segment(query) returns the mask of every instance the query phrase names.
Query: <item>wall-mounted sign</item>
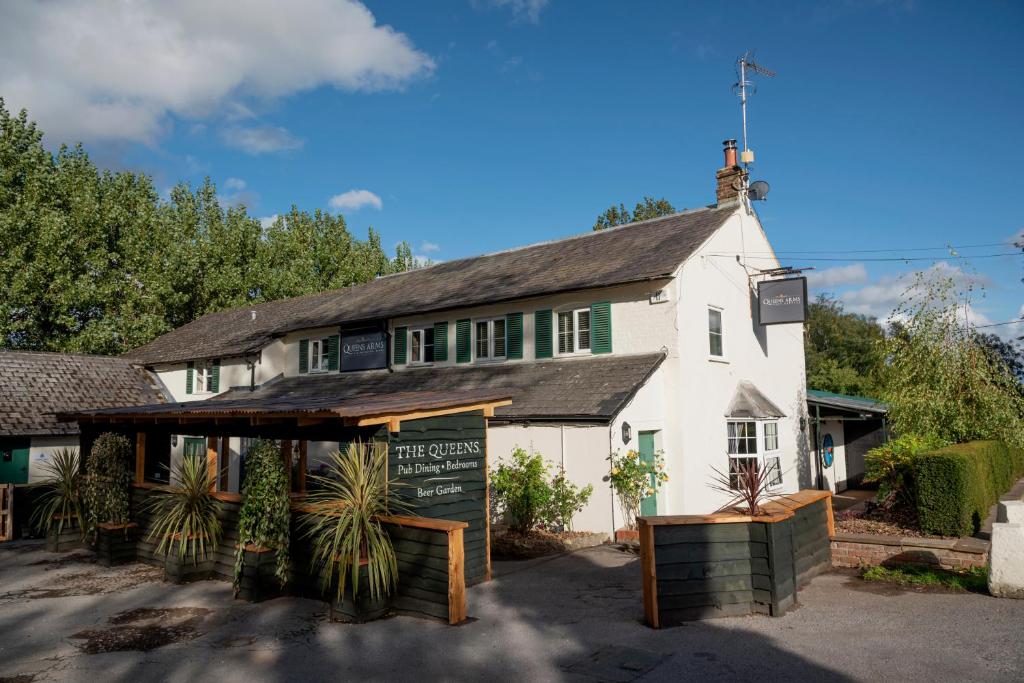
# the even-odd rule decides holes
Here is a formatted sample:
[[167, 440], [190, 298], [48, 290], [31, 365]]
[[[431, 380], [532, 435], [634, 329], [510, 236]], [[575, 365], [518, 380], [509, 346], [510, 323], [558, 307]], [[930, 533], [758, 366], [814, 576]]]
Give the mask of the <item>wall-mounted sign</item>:
[[408, 489], [397, 493], [406, 498], [431, 504], [442, 499], [461, 498], [466, 492], [465, 484], [470, 481], [479, 481], [483, 475], [485, 451], [483, 439], [469, 439], [403, 443], [392, 443], [390, 447], [389, 463], [397, 479], [407, 485]]
[[340, 354], [342, 372], [348, 371], [387, 368], [387, 338], [385, 330], [359, 330], [361, 331], [342, 332]]
[[834, 461], [834, 441], [831, 434], [825, 434], [822, 441], [822, 459], [825, 467], [831, 467]]
[[764, 325], [803, 322], [807, 319], [807, 283], [805, 277], [776, 280], [768, 280], [758, 283], [758, 312], [760, 324]]

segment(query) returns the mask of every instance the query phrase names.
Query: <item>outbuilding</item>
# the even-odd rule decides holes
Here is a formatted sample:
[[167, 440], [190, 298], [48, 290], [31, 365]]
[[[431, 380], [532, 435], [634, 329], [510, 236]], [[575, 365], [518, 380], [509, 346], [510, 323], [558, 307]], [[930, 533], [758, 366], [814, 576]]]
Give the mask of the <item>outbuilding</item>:
[[888, 406], [884, 403], [865, 397], [844, 395], [820, 390], [809, 389], [807, 393], [808, 410], [814, 424], [815, 452], [815, 487], [838, 493], [850, 488], [857, 488], [862, 482], [865, 472], [865, 455], [869, 450], [885, 443], [888, 439], [888, 429], [886, 421]]

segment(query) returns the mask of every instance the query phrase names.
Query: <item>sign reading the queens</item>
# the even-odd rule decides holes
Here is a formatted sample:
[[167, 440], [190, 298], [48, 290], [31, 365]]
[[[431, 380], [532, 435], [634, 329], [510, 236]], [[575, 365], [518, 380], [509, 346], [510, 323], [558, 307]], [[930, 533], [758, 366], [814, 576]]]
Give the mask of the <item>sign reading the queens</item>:
[[807, 317], [807, 284], [805, 277], [776, 280], [768, 280], [758, 283], [759, 321], [763, 325], [804, 322]]
[[386, 333], [382, 330], [374, 330], [359, 332], [343, 332], [341, 336], [341, 367], [342, 371], [378, 369], [387, 367], [387, 346]]
[[390, 448], [390, 468], [407, 490], [400, 493], [403, 497], [430, 502], [438, 499], [463, 496], [474, 484], [482, 482], [485, 453], [483, 439], [466, 439], [392, 444]]

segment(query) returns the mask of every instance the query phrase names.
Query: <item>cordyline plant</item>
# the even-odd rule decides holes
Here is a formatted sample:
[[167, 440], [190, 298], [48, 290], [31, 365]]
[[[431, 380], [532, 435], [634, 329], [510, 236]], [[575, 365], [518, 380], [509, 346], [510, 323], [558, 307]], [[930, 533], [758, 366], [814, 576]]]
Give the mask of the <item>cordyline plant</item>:
[[200, 557], [205, 558], [217, 549], [222, 533], [222, 528], [218, 514], [221, 507], [213, 495], [213, 483], [205, 458], [189, 455], [183, 457], [176, 465], [171, 479], [178, 483], [165, 489], [156, 489], [144, 508], [152, 514], [151, 527], [146, 539], [159, 541], [154, 554], [168, 557], [177, 542], [177, 555], [182, 562], [191, 557], [193, 564], [197, 564]]
[[731, 473], [725, 473], [713, 467], [714, 477], [709, 486], [714, 490], [728, 494], [730, 498], [729, 502], [722, 506], [719, 511], [741, 507], [750, 517], [761, 514], [763, 504], [768, 495], [768, 489], [774, 473], [770, 468], [760, 466], [755, 458], [736, 459], [731, 466]]
[[67, 524], [73, 526], [76, 522], [84, 537], [84, 518], [81, 491], [81, 477], [78, 450], [62, 448], [55, 451], [48, 462], [42, 467], [47, 479], [41, 486], [45, 489], [38, 499], [31, 520], [32, 527], [43, 533], [54, 532], [59, 535]]
[[637, 529], [636, 519], [639, 515], [643, 499], [654, 494], [669, 478], [665, 470], [665, 465], [662, 451], [655, 452], [652, 461], [644, 461], [637, 450], [630, 450], [622, 456], [617, 452], [607, 458], [611, 465], [610, 473], [606, 478], [616, 495], [628, 529]]
[[322, 588], [325, 594], [334, 586], [335, 600], [342, 601], [349, 586], [353, 597], [359, 595], [361, 570], [364, 566], [371, 599], [376, 600], [391, 593], [399, 581], [397, 559], [390, 538], [379, 520], [380, 516], [406, 511], [405, 505], [391, 494], [397, 484], [387, 480], [387, 444], [379, 442], [368, 443], [352, 442], [344, 452], [336, 451], [330, 454], [325, 474], [309, 476], [317, 488], [307, 496], [307, 509], [300, 521], [304, 536], [312, 540], [312, 567], [322, 576]]
[[127, 438], [121, 435], [106, 432], [96, 439], [86, 461], [86, 474], [83, 481], [83, 491], [88, 523], [87, 533], [95, 536], [98, 524], [125, 524], [129, 522], [132, 473], [129, 468], [129, 461], [131, 454], [131, 445]]
[[244, 496], [239, 515], [239, 542], [236, 554], [233, 584], [237, 595], [243, 569], [246, 546], [250, 544], [275, 551], [277, 559], [275, 573], [282, 586], [286, 583], [289, 560], [290, 515], [289, 480], [279, 450], [272, 441], [259, 440], [249, 448], [246, 458], [246, 472], [242, 492]]

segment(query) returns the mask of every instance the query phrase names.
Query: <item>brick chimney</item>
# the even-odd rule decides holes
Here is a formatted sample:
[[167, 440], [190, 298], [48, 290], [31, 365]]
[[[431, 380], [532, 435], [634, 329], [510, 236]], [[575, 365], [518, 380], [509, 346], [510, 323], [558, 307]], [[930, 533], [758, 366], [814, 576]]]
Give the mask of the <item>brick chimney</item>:
[[724, 153], [724, 166], [716, 172], [717, 187], [716, 192], [717, 206], [723, 206], [739, 202], [739, 191], [745, 184], [747, 172], [737, 163], [737, 151], [735, 138], [723, 141]]

